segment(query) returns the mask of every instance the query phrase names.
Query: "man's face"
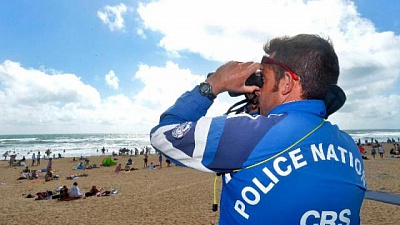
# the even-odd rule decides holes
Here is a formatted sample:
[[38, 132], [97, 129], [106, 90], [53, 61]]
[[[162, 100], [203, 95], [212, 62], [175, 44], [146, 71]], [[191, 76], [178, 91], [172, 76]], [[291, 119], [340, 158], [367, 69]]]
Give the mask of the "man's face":
[[[269, 57], [264, 56], [262, 60], [262, 64], [263, 66], [262, 71], [264, 82], [263, 87], [258, 91], [256, 93], [259, 97], [260, 114], [265, 116], [275, 107], [286, 102], [301, 100], [301, 95], [302, 91], [299, 80], [299, 76], [288, 67], [284, 64], [278, 61], [274, 60], [275, 52]], [[276, 66], [285, 70], [283, 77], [278, 80], [276, 78]]]
[[276, 85], [277, 82], [275, 77], [275, 73], [272, 67], [272, 65], [266, 64], [264, 64], [263, 67], [262, 72], [264, 80], [264, 84], [262, 88], [258, 91], [259, 99], [260, 114], [266, 116], [268, 113], [270, 111], [276, 106], [282, 103], [280, 99], [279, 91], [279, 85]]

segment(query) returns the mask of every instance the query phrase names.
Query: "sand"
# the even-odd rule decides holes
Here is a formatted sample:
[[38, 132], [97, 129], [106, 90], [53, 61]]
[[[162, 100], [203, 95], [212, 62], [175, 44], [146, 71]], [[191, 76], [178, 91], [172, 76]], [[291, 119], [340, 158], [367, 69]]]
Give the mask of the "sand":
[[[162, 169], [151, 170], [143, 169], [143, 156], [133, 157], [134, 164], [139, 170], [118, 174], [114, 172], [115, 166], [88, 170], [73, 170], [78, 163], [69, 158], [57, 159], [53, 160], [53, 170], [62, 177], [57, 180], [45, 182], [43, 178], [35, 180], [17, 180], [24, 167], [9, 167], [6, 161], [0, 161], [0, 224], [158, 224], [210, 224], [214, 221], [217, 225], [217, 214], [212, 212], [213, 190], [214, 175], [176, 166], [168, 167], [164, 165]], [[390, 158], [388, 153], [392, 145], [385, 145], [386, 152], [383, 160], [377, 156], [375, 160], [365, 160], [366, 174], [369, 189], [396, 193], [400, 193], [400, 159]], [[27, 194], [35, 195], [38, 191], [55, 190], [58, 186], [65, 185], [70, 188], [73, 182], [77, 182], [82, 192], [87, 192], [92, 185], [109, 189], [113, 188], [119, 191], [114, 196], [94, 197], [70, 201], [46, 200], [34, 200], [34, 198], [26, 198]], [[362, 224], [399, 224], [400, 219], [399, 206], [368, 200], [364, 200], [361, 215]], [[67, 176], [84, 173], [88, 175], [74, 180], [66, 180]], [[101, 166], [102, 157], [90, 157], [91, 162]], [[41, 169], [46, 167], [47, 160], [42, 160], [41, 165], [32, 167], [29, 169]], [[118, 162], [125, 164], [129, 156], [117, 156]], [[148, 161], [158, 165], [157, 155], [151, 155]], [[31, 160], [26, 160], [30, 165]], [[217, 186], [220, 187], [220, 179]], [[371, 149], [367, 148], [368, 154]]]

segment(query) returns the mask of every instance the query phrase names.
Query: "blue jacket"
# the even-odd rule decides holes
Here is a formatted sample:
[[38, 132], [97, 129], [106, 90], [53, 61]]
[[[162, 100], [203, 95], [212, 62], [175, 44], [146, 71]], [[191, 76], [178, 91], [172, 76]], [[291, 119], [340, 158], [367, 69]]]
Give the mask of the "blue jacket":
[[151, 132], [151, 142], [154, 147], [176, 162], [189, 167], [203, 171], [224, 173], [220, 205], [220, 224], [360, 224], [359, 214], [366, 187], [363, 160], [353, 139], [335, 125], [324, 120], [326, 110], [323, 101], [315, 100], [306, 100], [287, 103], [277, 106], [266, 116], [254, 116], [243, 114], [208, 118], [204, 116], [213, 102], [199, 94], [198, 86], [191, 91], [184, 93], [173, 106], [161, 115], [160, 122]]

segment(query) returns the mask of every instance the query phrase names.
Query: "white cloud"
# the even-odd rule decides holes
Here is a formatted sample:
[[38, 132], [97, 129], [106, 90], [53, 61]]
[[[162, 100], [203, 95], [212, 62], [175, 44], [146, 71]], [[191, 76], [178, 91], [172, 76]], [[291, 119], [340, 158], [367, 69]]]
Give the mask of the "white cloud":
[[[383, 128], [399, 128], [400, 122], [399, 117], [388, 120], [387, 115], [400, 115], [399, 99], [400, 91], [395, 86], [400, 77], [400, 37], [392, 32], [379, 32], [371, 21], [360, 16], [353, 2], [346, 0], [305, 1], [299, 0], [275, 1], [271, 0], [247, 1], [218, 1], [162, 0], [139, 5], [138, 12], [143, 22], [143, 26], [149, 31], [155, 31], [162, 34], [162, 40], [158, 43], [170, 53], [184, 54], [185, 52], [198, 53], [204, 58], [224, 62], [230, 60], [246, 61], [253, 60], [258, 61], [263, 53], [262, 46], [268, 39], [278, 36], [302, 33], [315, 33], [325, 37], [329, 36], [333, 42], [340, 61], [341, 71], [339, 83], [347, 93], [348, 100], [345, 106], [332, 119], [346, 129], [378, 127]], [[393, 106], [390, 114], [383, 114], [379, 111], [386, 111], [383, 103]], [[165, 96], [169, 92], [163, 92]]]
[[[161, 110], [165, 110], [187, 87], [192, 87], [205, 78], [198, 75], [192, 75], [188, 69], [182, 69], [172, 62], [167, 62], [165, 67], [150, 67], [143, 64], [135, 75], [138, 80], [147, 84], [135, 97], [129, 97], [120, 94], [101, 99], [98, 91], [91, 86], [83, 83], [77, 75], [64, 73], [48, 74], [40, 70], [23, 68], [18, 62], [6, 61], [0, 64], [0, 109], [0, 133], [46, 133], [107, 132], [132, 132], [141, 133], [146, 132], [156, 124]], [[114, 71], [109, 72], [110, 81], [116, 81]]]
[[[345, 0], [305, 1], [301, 0], [273, 1], [262, 0], [258, 1], [220, 1], [163, 0], [139, 5], [138, 11], [142, 23], [136, 27], [137, 34], [143, 38], [151, 37], [152, 32], [157, 32], [163, 38], [158, 43], [172, 59], [193, 52], [204, 58], [222, 63], [229, 60], [258, 61], [263, 53], [262, 46], [269, 39], [277, 36], [304, 33], [314, 33], [331, 37], [340, 60], [341, 72], [339, 83], [347, 93], [348, 100], [346, 104], [338, 113], [331, 116], [331, 120], [345, 129], [376, 128], [399, 128], [400, 120], [400, 91], [395, 85], [400, 83], [400, 37], [392, 32], [378, 32], [370, 21], [360, 16], [352, 2]], [[80, 132], [146, 132], [157, 123], [160, 114], [170, 106], [184, 91], [189, 90], [205, 79], [205, 75], [197, 75], [189, 68], [184, 68], [176, 62], [168, 61], [162, 66], [157, 66], [142, 64], [137, 71], [132, 71], [135, 79], [142, 83], [144, 87], [136, 92], [134, 96], [116, 95], [102, 99], [95, 88], [86, 84], [76, 75], [50, 69], [26, 69], [17, 62], [4, 61], [0, 66], [0, 133], [57, 133]], [[123, 3], [115, 6], [107, 6], [98, 13], [99, 18], [113, 30], [124, 30], [124, 20], [122, 16], [127, 10]], [[209, 112], [210, 116], [222, 114], [235, 102], [242, 98], [230, 98], [225, 94], [219, 96]], [[119, 85], [119, 79], [112, 70], [105, 77], [108, 84], [116, 90]]]
[[[153, 126], [157, 124], [160, 114], [173, 104], [180, 95], [187, 91], [193, 89], [196, 85], [205, 80], [205, 75], [195, 75], [188, 69], [181, 68], [175, 63], [168, 61], [164, 67], [159, 67], [144, 65], [140, 66], [134, 77], [146, 85], [135, 97], [135, 104], [147, 109], [142, 115], [144, 120], [148, 120]], [[231, 105], [236, 101], [242, 100], [229, 98], [228, 99], [227, 94], [219, 96], [220, 97], [214, 101], [216, 102], [208, 112], [208, 116], [215, 116], [224, 113], [228, 108]]]
[[0, 91], [0, 103], [10, 102], [16, 105], [23, 105], [31, 107], [38, 105], [55, 104], [53, 105], [64, 106], [68, 104], [73, 104], [80, 108], [95, 107], [100, 101], [99, 93], [92, 87], [83, 83], [80, 78], [72, 74], [55, 74], [49, 75], [41, 71], [33, 69], [25, 69], [18, 63], [7, 60], [0, 65], [0, 83], [2, 87]]
[[125, 96], [121, 95], [111, 96], [104, 99], [100, 99], [100, 95], [96, 89], [82, 82], [76, 75], [63, 73], [59, 74], [47, 74], [41, 71], [33, 69], [25, 69], [18, 63], [10, 61], [5, 61], [0, 66], [0, 116], [0, 132], [5, 132], [9, 134], [16, 133], [61, 133], [84, 132], [143, 132], [145, 126], [147, 129], [151, 126], [144, 115], [147, 110], [143, 107], [135, 104], [132, 100]]
[[108, 74], [105, 75], [105, 80], [107, 85], [111, 87], [115, 90], [118, 90], [119, 84], [119, 78], [116, 76], [114, 71], [112, 70], [110, 70]]
[[135, 78], [139, 80], [145, 84], [145, 86], [136, 96], [137, 101], [143, 104], [149, 104], [159, 106], [159, 108], [164, 110], [172, 104], [184, 91], [188, 90], [188, 87], [194, 87], [198, 83], [205, 79], [204, 77], [192, 74], [190, 70], [186, 69], [182, 69], [177, 65], [170, 61], [166, 63], [165, 67], [153, 67], [146, 65], [141, 65], [138, 71], [135, 75]]
[[97, 16], [101, 19], [104, 24], [108, 25], [110, 30], [112, 31], [117, 30], [124, 30], [125, 27], [124, 22], [123, 14], [126, 13], [127, 9], [126, 5], [122, 3], [118, 4], [120, 5], [110, 6], [105, 6], [102, 11], [101, 9], [97, 12]]
[[2, 132], [13, 133], [19, 129], [23, 132], [31, 128], [34, 133], [42, 132], [41, 128], [46, 127], [45, 129], [55, 128], [59, 126], [71, 124], [79, 124], [81, 120], [87, 119], [79, 116], [87, 112], [97, 108], [101, 103], [100, 96], [96, 89], [83, 83], [77, 75], [62, 73], [54, 74], [50, 75], [38, 70], [32, 69], [25, 69], [18, 63], [7, 60], [0, 64], [0, 109], [0, 124]]

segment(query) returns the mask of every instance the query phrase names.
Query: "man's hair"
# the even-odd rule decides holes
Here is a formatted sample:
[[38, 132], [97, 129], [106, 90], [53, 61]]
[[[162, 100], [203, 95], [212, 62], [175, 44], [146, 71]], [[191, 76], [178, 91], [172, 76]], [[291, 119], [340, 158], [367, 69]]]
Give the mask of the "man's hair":
[[[270, 40], [264, 47], [265, 52], [270, 55], [274, 53], [274, 59], [286, 65], [299, 76], [303, 91], [302, 98], [305, 99], [324, 99], [331, 84], [336, 84], [339, 76], [339, 67], [338, 58], [335, 52], [332, 44], [329, 38], [325, 39], [317, 35], [304, 34], [300, 34], [292, 37], [287, 37], [287, 36]], [[273, 65], [276, 72], [276, 77], [277, 83], [284, 75], [285, 70], [283, 68]]]

